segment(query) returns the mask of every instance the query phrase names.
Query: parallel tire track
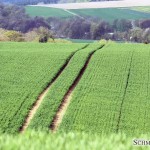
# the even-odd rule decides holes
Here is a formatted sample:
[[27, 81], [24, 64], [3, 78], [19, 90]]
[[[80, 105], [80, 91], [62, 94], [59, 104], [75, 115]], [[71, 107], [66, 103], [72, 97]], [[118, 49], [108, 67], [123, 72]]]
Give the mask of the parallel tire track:
[[53, 79], [49, 82], [45, 88], [39, 95], [37, 99], [30, 110], [24, 121], [23, 125], [20, 127], [19, 132], [21, 133], [25, 131], [29, 125], [37, 110], [41, 104], [42, 102], [49, 90], [52, 85], [62, 73], [65, 69], [74, 55], [80, 50], [84, 49], [90, 45], [88, 44], [86, 45], [80, 49], [79, 49], [74, 52], [68, 57], [66, 61], [57, 73]]
[[50, 125], [50, 130], [55, 131], [57, 130], [59, 126], [62, 121], [64, 115], [70, 103], [72, 96], [72, 94], [75, 88], [79, 82], [83, 75], [86, 69], [87, 68], [90, 61], [94, 53], [98, 50], [103, 48], [104, 46], [103, 44], [102, 46], [98, 48], [91, 53], [89, 55], [83, 67], [80, 71], [78, 75], [72, 84], [69, 89], [66, 93], [59, 107], [58, 108], [58, 109], [53, 119], [51, 124]]

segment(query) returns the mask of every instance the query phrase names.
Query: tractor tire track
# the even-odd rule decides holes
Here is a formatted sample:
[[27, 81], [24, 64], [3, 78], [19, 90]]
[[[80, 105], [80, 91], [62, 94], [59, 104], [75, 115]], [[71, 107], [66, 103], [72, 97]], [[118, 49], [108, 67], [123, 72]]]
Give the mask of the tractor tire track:
[[123, 106], [124, 102], [128, 87], [130, 76], [131, 72], [131, 68], [133, 60], [133, 55], [134, 51], [133, 51], [131, 56], [130, 61], [128, 72], [126, 83], [125, 88], [123, 95], [123, 97], [121, 103], [119, 114], [119, 118], [118, 119], [116, 132], [118, 133], [119, 131], [119, 127], [121, 119]]
[[88, 66], [89, 63], [94, 53], [98, 50], [103, 48], [104, 46], [103, 44], [102, 46], [98, 48], [89, 54], [89, 55], [83, 67], [80, 71], [78, 75], [72, 84], [69, 89], [66, 93], [59, 107], [58, 108], [58, 109], [53, 119], [51, 124], [50, 125], [50, 131], [51, 129], [54, 133], [57, 130], [60, 124], [61, 123], [67, 109], [70, 103], [72, 98], [73, 92], [75, 88], [79, 82]]
[[70, 55], [66, 60], [66, 61], [60, 69], [55, 76], [48, 84], [45, 88], [39, 95], [37, 99], [32, 106], [32, 107], [29, 112], [27, 116], [24, 121], [23, 125], [20, 127], [19, 132], [22, 133], [27, 129], [31, 121], [38, 109], [44, 99], [52, 85], [62, 73], [65, 69], [74, 55], [80, 50], [84, 49], [90, 45], [88, 44], [86, 45], [80, 49], [77, 50]]

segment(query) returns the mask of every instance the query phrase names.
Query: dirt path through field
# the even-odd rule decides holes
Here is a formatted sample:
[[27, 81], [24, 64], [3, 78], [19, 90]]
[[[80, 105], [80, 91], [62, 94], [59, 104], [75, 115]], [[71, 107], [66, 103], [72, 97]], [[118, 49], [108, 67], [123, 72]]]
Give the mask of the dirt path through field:
[[23, 133], [28, 127], [31, 121], [38, 109], [44, 99], [52, 85], [62, 73], [68, 65], [71, 59], [75, 54], [76, 52], [87, 47], [89, 45], [87, 45], [82, 48], [74, 52], [69, 58], [69, 59], [66, 60], [65, 64], [61, 67], [59, 71], [53, 79], [41, 93], [38, 97], [36, 101], [33, 105], [26, 118], [23, 124], [20, 128], [20, 132]]
[[77, 14], [66, 9], [62, 9], [65, 11], [69, 13], [82, 19], [83, 19], [85, 18]]
[[74, 90], [77, 85], [82, 77], [86, 69], [87, 68], [90, 61], [94, 53], [98, 50], [104, 47], [104, 45], [102, 46], [96, 50], [91, 53], [87, 59], [83, 67], [80, 71], [78, 75], [71, 86], [70, 87], [66, 94], [65, 95], [60, 106], [59, 107], [57, 112], [53, 119], [53, 120], [50, 126], [50, 130], [54, 131], [55, 132], [58, 128], [60, 124], [61, 123], [65, 113], [71, 101], [71, 100], [73, 93]]

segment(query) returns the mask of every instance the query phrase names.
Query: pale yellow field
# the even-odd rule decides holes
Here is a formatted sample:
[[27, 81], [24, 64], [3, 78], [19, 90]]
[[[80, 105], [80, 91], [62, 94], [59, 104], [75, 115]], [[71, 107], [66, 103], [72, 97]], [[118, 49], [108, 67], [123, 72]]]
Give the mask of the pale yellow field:
[[74, 3], [58, 4], [40, 4], [35, 6], [53, 7], [55, 8], [70, 9], [82, 9], [86, 8], [84, 9], [89, 8], [111, 8], [124, 7], [128, 7], [143, 6], [150, 6], [150, 0], [124, 0], [120, 1], [110, 1], [98, 2], [78, 3]]

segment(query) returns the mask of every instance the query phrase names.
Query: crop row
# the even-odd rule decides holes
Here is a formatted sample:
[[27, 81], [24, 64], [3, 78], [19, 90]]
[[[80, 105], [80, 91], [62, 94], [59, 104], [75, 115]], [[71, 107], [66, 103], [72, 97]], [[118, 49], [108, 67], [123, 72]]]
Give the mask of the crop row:
[[[124, 107], [124, 101], [126, 101], [124, 98], [126, 94], [128, 79], [129, 81], [129, 73], [132, 62], [133, 56], [136, 57], [134, 52], [139, 45], [133, 44], [112, 44], [108, 45], [100, 51], [97, 51], [92, 58], [92, 59], [80, 82], [76, 88], [70, 104], [62, 122], [59, 129], [62, 131], [84, 131], [89, 132], [104, 133], [117, 132], [120, 127], [120, 119], [122, 122], [121, 116], [129, 115], [128, 109], [128, 105], [127, 108], [126, 113], [122, 112], [122, 108]], [[132, 124], [132, 115], [131, 117], [126, 118], [125, 122], [131, 124]], [[143, 112], [146, 109], [142, 108]], [[135, 102], [136, 105], [141, 106]], [[136, 101], [133, 98], [132, 101]], [[143, 128], [138, 128], [141, 130]], [[145, 56], [148, 54], [144, 54]], [[138, 68], [141, 66], [137, 66]], [[143, 44], [141, 47], [142, 48]], [[138, 56], [137, 59], [138, 61]], [[137, 119], [138, 122], [138, 118]]]
[[150, 111], [150, 62], [150, 47], [142, 45], [138, 45], [133, 47], [134, 53], [130, 71], [130, 75], [129, 78], [128, 85], [124, 99], [124, 102], [122, 108], [122, 114], [120, 119], [119, 130], [119, 131], [128, 133], [129, 134], [134, 135], [140, 133], [147, 133], [149, 132], [150, 120], [150, 115], [149, 117]]
[[83, 47], [85, 45], [81, 44], [45, 44], [23, 43], [0, 43], [0, 127], [3, 132], [9, 132], [13, 133], [18, 131], [29, 111], [39, 95], [47, 85], [54, 77], [72, 53], [79, 48]]
[[39, 129], [48, 130], [52, 121], [54, 117], [57, 112], [58, 108], [60, 105], [62, 101], [64, 96], [69, 89], [69, 88], [72, 84], [77, 76], [84, 65], [90, 53], [97, 49], [97, 48], [101, 46], [98, 44], [92, 44], [86, 48], [82, 50], [77, 52], [70, 61], [68, 65], [59, 77], [54, 83], [51, 87], [47, 95], [40, 106], [31, 122], [31, 123], [29, 126], [30, 129]]

